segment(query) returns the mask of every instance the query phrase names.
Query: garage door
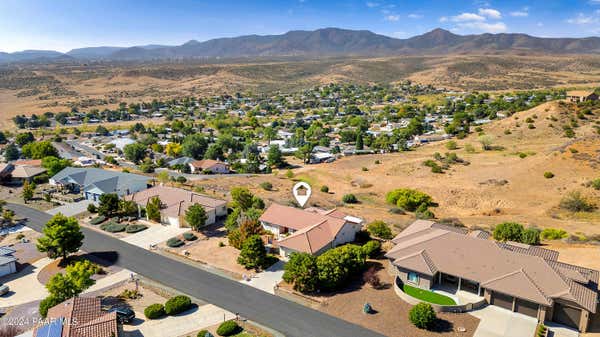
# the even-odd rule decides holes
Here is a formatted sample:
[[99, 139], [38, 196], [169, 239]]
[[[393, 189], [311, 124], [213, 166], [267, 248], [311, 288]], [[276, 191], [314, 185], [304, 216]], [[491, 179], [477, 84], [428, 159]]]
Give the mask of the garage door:
[[578, 309], [564, 305], [559, 303], [555, 303], [553, 317], [553, 321], [562, 324], [578, 329], [581, 315], [581, 309]]
[[0, 266], [0, 276], [2, 276], [7, 275], [11, 273], [11, 268], [10, 264], [8, 264]]
[[535, 303], [517, 298], [516, 303], [516, 312], [529, 316], [536, 318], [537, 318], [538, 309], [539, 305]]
[[513, 297], [511, 296], [500, 293], [494, 292], [491, 299], [491, 304], [507, 309], [512, 311], [513, 299]]

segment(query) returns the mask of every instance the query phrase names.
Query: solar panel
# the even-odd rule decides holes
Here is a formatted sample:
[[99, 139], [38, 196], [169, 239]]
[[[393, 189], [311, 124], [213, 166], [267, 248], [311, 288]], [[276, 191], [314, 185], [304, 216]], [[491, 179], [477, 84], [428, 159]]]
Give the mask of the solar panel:
[[39, 328], [35, 337], [61, 337], [62, 333], [62, 319], [57, 319], [59, 320], [54, 320], [48, 324], [43, 326]]

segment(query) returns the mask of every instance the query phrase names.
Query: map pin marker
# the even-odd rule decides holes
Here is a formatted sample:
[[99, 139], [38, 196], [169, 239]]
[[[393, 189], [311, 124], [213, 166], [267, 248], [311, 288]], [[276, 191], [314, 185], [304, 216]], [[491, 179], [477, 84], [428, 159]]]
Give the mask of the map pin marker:
[[311, 188], [309, 184], [305, 182], [299, 182], [294, 185], [293, 190], [293, 194], [296, 200], [301, 207], [304, 207], [311, 195]]

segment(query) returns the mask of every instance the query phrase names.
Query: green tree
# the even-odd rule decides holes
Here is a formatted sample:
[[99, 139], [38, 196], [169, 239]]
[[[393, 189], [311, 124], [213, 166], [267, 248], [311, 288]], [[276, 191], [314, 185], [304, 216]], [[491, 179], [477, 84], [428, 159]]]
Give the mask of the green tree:
[[22, 153], [24, 157], [28, 158], [37, 159], [41, 159], [45, 157], [52, 156], [57, 157], [59, 156], [58, 151], [54, 147], [50, 141], [42, 141], [38, 142], [25, 144], [22, 148]]
[[500, 241], [510, 241], [521, 242], [522, 234], [525, 228], [521, 224], [513, 222], [505, 222], [500, 224], [499, 224], [494, 228], [493, 235], [493, 239]]
[[159, 173], [158, 171], [157, 177], [156, 177], [159, 182], [163, 184], [164, 184], [170, 181], [170, 177], [168, 171], [160, 171]]
[[156, 222], [160, 222], [161, 221], [161, 217], [160, 210], [162, 207], [162, 203], [159, 197], [152, 197], [148, 202], [146, 206], [146, 212], [148, 219]]
[[530, 245], [539, 245], [540, 243], [540, 235], [541, 231], [539, 229], [535, 228], [526, 228], [522, 233], [519, 242]]
[[72, 217], [67, 217], [59, 213], [54, 215], [43, 228], [43, 236], [38, 239], [37, 248], [40, 252], [46, 252], [50, 258], [54, 259], [61, 257], [64, 259], [71, 253], [77, 252], [83, 243], [84, 236], [76, 219]]
[[30, 132], [24, 132], [26, 133], [21, 133], [17, 134], [15, 138], [15, 142], [21, 147], [27, 144], [35, 141], [35, 139], [34, 135]]
[[293, 285], [294, 289], [301, 292], [312, 292], [317, 290], [318, 282], [318, 273], [316, 257], [307, 253], [293, 253], [290, 255], [289, 262], [284, 267], [283, 280]]
[[22, 193], [23, 199], [25, 203], [33, 198], [35, 191], [36, 186], [35, 183], [25, 180], [25, 181], [23, 185]]
[[364, 267], [366, 260], [366, 256], [365, 252], [360, 246], [349, 244], [329, 250], [317, 257], [317, 265], [319, 276], [319, 286], [325, 289], [330, 290], [338, 289], [346, 283], [350, 276], [361, 271]]
[[107, 193], [100, 195], [99, 200], [98, 213], [103, 216], [110, 217], [116, 215], [119, 210], [119, 199], [117, 194], [113, 193]]
[[96, 282], [91, 278], [94, 274], [96, 268], [92, 268], [90, 262], [86, 260], [75, 262], [74, 264], [67, 266], [65, 274], [59, 273], [56, 274], [46, 283], [46, 287], [50, 295], [41, 302], [39, 308], [40, 314], [42, 317], [46, 317], [48, 309], [70, 298], [77, 296]]
[[65, 168], [71, 166], [71, 161], [67, 159], [62, 159], [52, 156], [47, 156], [42, 159], [42, 167], [46, 168], [48, 176], [53, 176]]
[[196, 231], [205, 226], [207, 219], [207, 215], [205, 210], [202, 205], [196, 203], [192, 205], [186, 210], [185, 215], [185, 219], [192, 229]]
[[363, 137], [362, 133], [359, 132], [357, 135], [356, 142], [356, 150], [363, 150], [364, 148], [364, 144]]
[[195, 159], [202, 159], [206, 150], [208, 146], [208, 142], [205, 137], [200, 134], [194, 134], [187, 136], [184, 140], [182, 144], [182, 153], [184, 156], [191, 157]]
[[242, 210], [247, 210], [252, 207], [253, 203], [253, 199], [254, 197], [252, 193], [246, 188], [242, 187], [235, 187], [230, 190], [233, 206]]
[[211, 144], [207, 149], [204, 155], [205, 160], [206, 159], [219, 160], [224, 160], [225, 158], [224, 152], [222, 146], [219, 144], [214, 143], [216, 144]]
[[253, 235], [247, 239], [243, 242], [242, 247], [240, 254], [238, 258], [238, 263], [242, 265], [248, 269], [259, 269], [265, 264], [267, 256], [265, 247], [263, 241], [259, 235]]
[[126, 159], [127, 159], [137, 164], [145, 158], [147, 149], [143, 144], [139, 143], [132, 143], [134, 144], [129, 144], [124, 147], [123, 150]]
[[393, 235], [391, 230], [389, 226], [384, 222], [380, 220], [377, 220], [367, 225], [367, 230], [372, 236], [387, 240], [392, 239]]
[[132, 216], [134, 217], [138, 215], [138, 206], [134, 201], [130, 200], [119, 200], [119, 213], [123, 216]]
[[306, 144], [304, 145], [303, 145], [296, 151], [295, 156], [303, 161], [303, 163], [308, 163], [309, 160], [312, 152], [312, 148], [310, 144]]
[[430, 329], [437, 318], [434, 310], [430, 304], [426, 303], [419, 303], [412, 308], [409, 312], [409, 319], [417, 328], [422, 329]]
[[283, 155], [278, 145], [271, 145], [268, 152], [267, 157], [267, 164], [271, 167], [282, 167], [285, 165], [285, 161], [283, 159]]
[[96, 129], [95, 131], [98, 135], [103, 136], [108, 136], [109, 134], [109, 130], [105, 127], [101, 125], [99, 125]]
[[19, 150], [17, 147], [14, 143], [10, 143], [5, 149], [4, 155], [6, 160], [9, 161], [17, 160], [19, 158], [20, 154]]
[[427, 206], [433, 205], [433, 201], [430, 196], [420, 191], [406, 188], [400, 188], [402, 189], [397, 189], [390, 192], [386, 195], [386, 201], [389, 203], [394, 205], [407, 211], [414, 211], [423, 204]]

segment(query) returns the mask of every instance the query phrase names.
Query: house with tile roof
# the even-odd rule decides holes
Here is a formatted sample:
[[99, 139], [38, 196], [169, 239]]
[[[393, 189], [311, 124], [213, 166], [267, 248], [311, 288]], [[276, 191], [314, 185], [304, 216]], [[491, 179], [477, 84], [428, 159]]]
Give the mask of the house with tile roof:
[[56, 186], [61, 190], [66, 190], [72, 193], [82, 193], [85, 199], [95, 201], [99, 200], [100, 195], [108, 193], [113, 193], [122, 196], [141, 191], [147, 189], [151, 178], [146, 176], [121, 172], [105, 170], [97, 168], [85, 168], [67, 167], [59, 172], [54, 176], [50, 178], [49, 184]]
[[587, 330], [591, 318], [597, 312], [599, 271], [568, 264], [558, 261], [559, 253], [545, 248], [512, 242], [496, 242], [480, 232], [438, 224], [432, 221], [417, 220], [392, 240], [395, 246], [386, 253], [396, 278], [396, 285], [399, 290], [405, 284], [425, 289], [449, 289], [457, 293], [464, 291], [483, 298], [489, 304], [536, 318], [540, 322], [550, 321], [576, 328], [583, 332]]
[[94, 297], [74, 297], [63, 302], [49, 309], [47, 316], [43, 324], [36, 327], [33, 332], [33, 337], [116, 337], [123, 336], [122, 327], [118, 324], [116, 312], [104, 312], [101, 308], [101, 299]]
[[263, 228], [272, 235], [267, 238], [267, 246], [277, 251], [284, 259], [294, 252], [303, 252], [315, 255], [319, 255], [329, 249], [355, 240], [356, 233], [362, 228], [363, 220], [359, 218], [347, 215], [337, 209], [327, 210], [315, 208], [300, 209], [273, 203], [262, 215], [259, 220]]
[[568, 101], [575, 102], [575, 103], [588, 101], [592, 100], [594, 101], [599, 99], [599, 96], [593, 91], [595, 90], [575, 90], [571, 91], [566, 92], [566, 98]]
[[131, 200], [135, 202], [141, 207], [145, 207], [152, 198], [157, 197], [159, 198], [163, 206], [160, 211], [163, 223], [176, 226], [185, 226], [185, 213], [189, 207], [195, 204], [201, 205], [206, 212], [207, 218], [205, 225], [213, 225], [218, 217], [223, 217], [227, 215], [227, 205], [226, 201], [209, 197], [207, 196], [183, 189], [159, 185], [148, 189], [134, 193], [125, 197], [124, 200]]
[[230, 173], [229, 164], [217, 160], [206, 159], [202, 160], [197, 160], [189, 163], [190, 168], [192, 173], [199, 173], [208, 172], [216, 174], [225, 174]]

